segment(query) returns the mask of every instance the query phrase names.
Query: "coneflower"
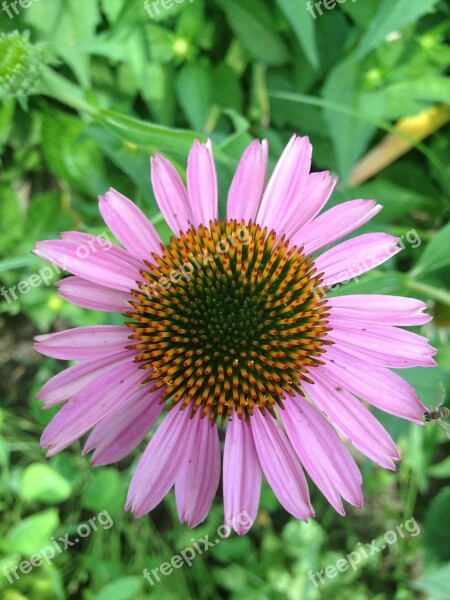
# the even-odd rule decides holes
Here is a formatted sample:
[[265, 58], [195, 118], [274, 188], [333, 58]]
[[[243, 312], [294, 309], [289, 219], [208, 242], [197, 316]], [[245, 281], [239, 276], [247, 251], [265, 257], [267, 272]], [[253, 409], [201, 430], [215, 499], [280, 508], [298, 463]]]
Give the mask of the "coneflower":
[[65, 404], [45, 430], [41, 442], [52, 456], [90, 431], [83, 453], [94, 450], [92, 464], [101, 466], [120, 460], [145, 439], [167, 407], [167, 412], [149, 442], [132, 479], [127, 504], [138, 517], [152, 510], [174, 486], [179, 518], [193, 528], [205, 519], [217, 490], [221, 471], [219, 428], [224, 428], [223, 487], [225, 518], [241, 535], [249, 529], [236, 518], [243, 512], [256, 519], [263, 473], [284, 508], [302, 521], [314, 515], [303, 468], [339, 514], [345, 514], [342, 500], [362, 507], [361, 474], [343, 439], [381, 466], [392, 470], [400, 456], [393, 440], [361, 401], [421, 425], [425, 409], [412, 387], [390, 369], [434, 365], [434, 351], [425, 338], [398, 327], [426, 324], [425, 304], [415, 299], [377, 295], [326, 297], [328, 288], [380, 265], [400, 250], [397, 239], [385, 233], [372, 233], [353, 238], [320, 252], [367, 222], [383, 208], [372, 200], [352, 200], [322, 212], [336, 183], [327, 172], [310, 174], [312, 148], [307, 138], [292, 137], [266, 186], [268, 143], [254, 141], [242, 156], [229, 192], [226, 219], [218, 216], [217, 178], [210, 143], [194, 143], [187, 165], [187, 190], [172, 164], [158, 154], [152, 160], [152, 184], [160, 209], [174, 234], [165, 248], [154, 228], [138, 207], [113, 189], [100, 198], [100, 211], [106, 223], [123, 247], [99, 245], [86, 257], [79, 246], [95, 247], [95, 237], [74, 232], [62, 233], [62, 239], [37, 243], [34, 253], [74, 274], [57, 283], [61, 297], [88, 309], [123, 313], [124, 326], [84, 327], [38, 337], [36, 347], [43, 355], [80, 362], [51, 379], [38, 394], [45, 407]]

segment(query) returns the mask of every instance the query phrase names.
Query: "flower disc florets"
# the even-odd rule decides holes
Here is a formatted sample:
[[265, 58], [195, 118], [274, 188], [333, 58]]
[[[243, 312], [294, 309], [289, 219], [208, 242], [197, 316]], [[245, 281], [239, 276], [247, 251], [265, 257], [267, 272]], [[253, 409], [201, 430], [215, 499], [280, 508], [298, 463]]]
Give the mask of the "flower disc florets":
[[301, 392], [301, 380], [311, 382], [306, 373], [317, 364], [326, 344], [327, 304], [313, 291], [322, 284], [312, 259], [285, 239], [251, 222], [211, 221], [208, 227], [192, 227], [177, 238], [172, 237], [168, 246], [158, 255], [153, 253], [153, 261], [145, 261], [147, 269], [140, 271], [145, 282], [138, 282], [138, 290], [131, 291], [137, 302], [131, 302], [135, 312], [126, 313], [133, 321], [127, 325], [135, 332], [129, 337], [137, 342], [130, 346], [138, 352], [136, 359], [149, 373], [142, 383], [151, 383], [150, 390], [164, 387], [162, 401], [170, 398], [172, 406], [185, 407], [193, 402], [192, 414], [200, 410], [214, 422], [219, 416], [223, 421], [236, 409], [238, 416], [248, 421], [256, 407], [263, 413], [267, 410], [274, 416], [274, 405], [282, 406], [286, 396]]

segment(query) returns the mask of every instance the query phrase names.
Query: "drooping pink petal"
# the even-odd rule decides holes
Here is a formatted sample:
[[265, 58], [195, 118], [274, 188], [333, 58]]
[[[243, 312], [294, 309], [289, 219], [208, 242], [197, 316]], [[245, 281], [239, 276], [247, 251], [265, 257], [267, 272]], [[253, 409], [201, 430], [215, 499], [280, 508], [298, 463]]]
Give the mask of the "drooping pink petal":
[[160, 401], [162, 393], [161, 389], [154, 393], [150, 392], [148, 386], [143, 386], [142, 388], [132, 393], [119, 404], [95, 426], [85, 444], [83, 451], [83, 456], [95, 448], [91, 462], [95, 467], [109, 464], [119, 461], [138, 446], [152, 429], [164, 408]]
[[160, 154], [156, 154], [151, 160], [151, 178], [153, 188], [158, 205], [167, 223], [173, 232], [177, 235], [182, 231], [184, 232], [188, 230], [190, 226], [199, 224], [195, 218], [185, 187], [178, 173], [172, 164]]
[[436, 366], [436, 361], [431, 357], [438, 351], [428, 344], [427, 338], [399, 328], [387, 325], [386, 326], [354, 321], [346, 319], [335, 319], [331, 316], [328, 320], [328, 325], [333, 329], [328, 334], [328, 338], [333, 341], [348, 354], [362, 358], [368, 362], [391, 368], [409, 368], [418, 366], [429, 367]]
[[312, 147], [307, 137], [298, 137], [294, 135], [283, 152], [270, 179], [262, 199], [257, 216], [257, 223], [281, 233], [285, 232], [285, 226], [289, 221], [292, 213], [298, 210], [297, 199], [301, 198], [305, 189], [311, 167], [312, 153]]
[[219, 484], [221, 464], [221, 456], [218, 430], [216, 425], [212, 425], [208, 418], [200, 419], [200, 425], [196, 430], [194, 439], [186, 460], [175, 482], [175, 495], [179, 518], [182, 523], [187, 523], [188, 527], [192, 528], [203, 522], [208, 514]]
[[161, 248], [161, 239], [151, 223], [140, 209], [130, 200], [112, 188], [103, 196], [99, 196], [99, 210], [106, 224], [121, 244], [135, 256], [141, 259], [149, 259], [152, 252], [160, 252]]
[[326, 364], [315, 368], [318, 374], [326, 374], [336, 385], [347, 389], [358, 397], [364, 400], [383, 411], [414, 422], [423, 426], [422, 416], [426, 409], [419, 399], [414, 389], [405, 381], [401, 377], [384, 367], [371, 364], [359, 358], [351, 356], [334, 346], [327, 348], [327, 352], [320, 357]]
[[75, 305], [94, 310], [109, 312], [125, 312], [130, 310], [129, 302], [134, 300], [131, 294], [102, 286], [77, 276], [71, 276], [54, 283], [58, 290], [58, 295]]
[[60, 236], [63, 241], [74, 243], [78, 245], [77, 256], [84, 260], [88, 260], [90, 256], [100, 253], [107, 257], [110, 256], [121, 260], [138, 271], [144, 267], [143, 262], [127, 250], [105, 239], [81, 232], [75, 232], [69, 231], [67, 232], [61, 232]]
[[379, 465], [390, 470], [395, 470], [394, 460], [400, 460], [400, 455], [394, 442], [387, 432], [365, 406], [346, 390], [333, 384], [331, 380], [322, 375], [312, 385], [304, 382], [303, 387], [320, 411], [329, 418], [333, 426], [356, 448]]
[[236, 219], [239, 223], [243, 218], [247, 223], [251, 218], [254, 222], [260, 204], [265, 184], [267, 174], [268, 156], [268, 145], [266, 139], [261, 142], [254, 140], [245, 151], [238, 166], [229, 191], [227, 205], [227, 220]]
[[361, 487], [362, 481], [360, 472], [353, 458], [335, 431], [325, 418], [302, 397], [298, 395], [294, 401], [285, 402], [285, 409], [279, 412], [289, 439], [302, 464], [316, 485], [339, 514], [344, 515], [345, 511], [341, 501], [341, 497], [361, 509], [363, 502]]
[[68, 368], [50, 379], [42, 388], [36, 397], [43, 402], [45, 408], [49, 408], [66, 401], [75, 395], [89, 383], [104, 373], [110, 371], [124, 364], [131, 364], [136, 353], [131, 350], [123, 350], [115, 354], [108, 354], [96, 359], [90, 359]]
[[300, 247], [304, 247], [304, 254], [313, 254], [318, 250], [344, 237], [357, 229], [366, 223], [382, 210], [382, 206], [377, 204], [375, 200], [353, 200], [338, 205], [330, 209], [315, 219], [298, 233], [290, 240], [292, 245]]
[[124, 326], [101, 325], [97, 326], [81, 327], [50, 334], [36, 336], [37, 343], [33, 347], [43, 355], [64, 360], [81, 360], [107, 354], [116, 353], [123, 349], [130, 343], [129, 338], [130, 332], [128, 328]]
[[314, 516], [314, 511], [310, 502], [308, 486], [299, 460], [287, 438], [285, 433], [271, 416], [264, 416], [256, 409], [251, 420], [251, 428], [259, 460], [268, 482], [280, 502], [289, 513], [300, 520], [307, 521], [310, 516]]
[[140, 273], [130, 265], [109, 253], [103, 252], [90, 255], [86, 258], [79, 258], [77, 251], [80, 244], [59, 240], [37, 242], [33, 253], [44, 260], [57, 264], [60, 268], [100, 285], [127, 292], [136, 287], [136, 281], [142, 279]]
[[190, 419], [190, 411], [189, 407], [182, 411], [176, 407], [167, 414], [151, 439], [139, 462], [138, 466], [132, 478], [127, 498], [126, 509], [131, 509], [137, 518], [147, 513], [157, 506], [173, 486], [191, 450], [191, 445], [196, 438], [196, 431], [200, 424], [200, 418]]
[[234, 529], [240, 535], [244, 535], [250, 527], [249, 523], [253, 523], [257, 517], [261, 487], [262, 473], [251, 430], [248, 425], [234, 414], [227, 426], [225, 441], [223, 465], [223, 485], [225, 524]]
[[41, 440], [41, 447], [49, 448], [47, 456], [51, 456], [67, 447], [93, 427], [140, 385], [143, 378], [142, 371], [133, 363], [126, 363], [104, 373], [86, 385], [79, 393], [66, 403], [52, 420], [43, 433]]
[[328, 306], [332, 307], [332, 315], [334, 319], [350, 319], [356, 321], [378, 323], [382, 325], [413, 326], [421, 325], [430, 321], [432, 317], [424, 313], [427, 308], [426, 304], [416, 299], [397, 296], [371, 295], [358, 294], [358, 295], [332, 297], [327, 300]]
[[208, 227], [209, 221], [217, 219], [218, 213], [218, 187], [216, 171], [213, 157], [211, 141], [209, 139], [204, 145], [195, 140], [188, 158], [187, 171], [187, 186], [190, 202], [196, 225], [202, 224]]
[[319, 256], [314, 262], [318, 273], [324, 272], [323, 286], [327, 286], [349, 280], [378, 266], [402, 250], [397, 245], [398, 239], [388, 234], [380, 233], [369, 233], [351, 239], [341, 243]]
[[337, 178], [332, 179], [328, 171], [324, 172], [312, 173], [308, 176], [302, 198], [296, 200], [296, 210], [290, 217], [289, 221], [285, 221], [283, 231], [286, 235], [287, 239], [291, 239], [295, 236], [315, 218], [326, 204], [332, 193], [337, 183]]

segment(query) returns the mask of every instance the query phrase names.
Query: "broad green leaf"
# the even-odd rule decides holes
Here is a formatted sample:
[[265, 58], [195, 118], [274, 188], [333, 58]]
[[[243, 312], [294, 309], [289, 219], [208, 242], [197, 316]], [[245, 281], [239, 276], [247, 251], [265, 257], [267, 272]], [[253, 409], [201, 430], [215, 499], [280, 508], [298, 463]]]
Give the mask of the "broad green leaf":
[[421, 576], [418, 580], [411, 583], [413, 588], [421, 590], [426, 593], [428, 600], [447, 600], [450, 596], [450, 563], [443, 566], [431, 573]]
[[352, 2], [348, 0], [340, 5], [340, 9], [344, 12], [349, 15], [356, 25], [365, 28], [369, 26], [381, 4], [385, 0], [376, 0]]
[[359, 60], [385, 40], [385, 38], [389, 33], [400, 30], [409, 24], [414, 22], [420, 17], [428, 12], [437, 4], [438, 0], [384, 0], [366, 32], [357, 50], [357, 56]]
[[450, 529], [450, 513], [449, 509], [450, 503], [450, 485], [440, 491], [433, 499], [427, 509], [424, 521], [424, 545], [428, 552], [441, 562], [450, 561], [450, 546], [448, 543], [448, 533]]
[[25, 555], [30, 555], [40, 550], [49, 544], [49, 539], [59, 524], [58, 510], [52, 508], [33, 515], [24, 519], [10, 531], [7, 536], [8, 548], [11, 552], [16, 552]]
[[430, 476], [438, 478], [446, 479], [450, 477], [450, 455], [441, 462], [437, 464], [430, 467], [428, 471]]
[[55, 175], [64, 178], [75, 188], [94, 196], [105, 191], [109, 187], [104, 167], [103, 158], [99, 152], [96, 143], [84, 136], [85, 126], [79, 118], [54, 109], [44, 113], [43, 142], [44, 155], [51, 169]]
[[[325, 109], [325, 116], [333, 143], [340, 175], [345, 183], [349, 176], [353, 165], [366, 149], [371, 138], [376, 131], [375, 127], [351, 116], [329, 109]], [[361, 69], [359, 63], [352, 60], [346, 60], [337, 65], [331, 72], [323, 89], [323, 97], [327, 100], [343, 105], [363, 114], [370, 114], [374, 117], [382, 115], [384, 98], [362, 93]]]
[[47, 504], [51, 504], [63, 502], [69, 498], [72, 490], [70, 483], [63, 477], [49, 466], [45, 464], [32, 464], [23, 471], [21, 480], [19, 493], [22, 498], [27, 501], [37, 500]]
[[[100, 116], [106, 128], [117, 135], [126, 142], [134, 143], [150, 151], [157, 151], [169, 154], [185, 160], [188, 155], [194, 141], [196, 138], [201, 142], [206, 142], [206, 136], [187, 130], [171, 128], [137, 119], [133, 117], [126, 116], [114, 111], [102, 110]], [[215, 145], [214, 150], [215, 160], [228, 165], [234, 165], [233, 161]]]
[[121, 507], [125, 500], [125, 491], [119, 474], [117, 470], [113, 468], [101, 468], [93, 472], [91, 481], [83, 496], [83, 506], [95, 512], [99, 512], [106, 510], [113, 513]]
[[383, 97], [386, 103], [385, 112], [385, 118], [396, 119], [406, 116], [416, 115], [432, 104], [439, 103], [446, 103], [450, 96], [450, 77], [438, 77], [424, 77], [414, 80], [402, 81], [388, 86], [375, 93]]
[[314, 68], [319, 68], [319, 58], [316, 38], [315, 33], [315, 22], [306, 11], [306, 4], [305, 0], [276, 0], [277, 3], [289, 22], [293, 29], [300, 45], [309, 61]]
[[289, 60], [289, 53], [282, 39], [275, 30], [270, 12], [261, 0], [217, 0], [218, 4], [222, 7], [225, 12], [230, 26], [242, 44], [253, 58], [268, 65], [283, 65]]
[[96, 596], [96, 600], [132, 600], [138, 596], [145, 581], [142, 577], [132, 576], [117, 579], [101, 590]]
[[428, 274], [438, 269], [448, 266], [450, 263], [450, 223], [441, 229], [431, 241], [427, 245], [424, 251], [420, 257], [416, 265], [410, 274], [413, 278]]
[[204, 62], [193, 62], [184, 66], [178, 74], [176, 86], [178, 101], [190, 126], [200, 133], [204, 131], [211, 103], [212, 75], [210, 65]]

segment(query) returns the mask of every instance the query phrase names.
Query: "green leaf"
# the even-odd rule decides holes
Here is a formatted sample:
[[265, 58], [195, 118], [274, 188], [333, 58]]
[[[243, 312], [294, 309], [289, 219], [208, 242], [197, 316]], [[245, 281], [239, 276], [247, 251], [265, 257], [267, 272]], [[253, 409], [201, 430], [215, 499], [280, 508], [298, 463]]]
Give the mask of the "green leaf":
[[447, 600], [450, 596], [450, 564], [447, 564], [430, 574], [424, 575], [418, 580], [411, 583], [412, 587], [421, 590], [427, 594], [428, 600]]
[[92, 479], [83, 496], [83, 506], [95, 512], [100, 512], [107, 509], [110, 512], [114, 512], [120, 508], [124, 503], [125, 499], [125, 493], [120, 476], [117, 470], [113, 468], [102, 468], [92, 473]]
[[450, 546], [448, 543], [448, 533], [450, 529], [450, 514], [449, 510], [450, 502], [450, 486], [441, 489], [439, 493], [428, 506], [424, 522], [424, 545], [427, 550], [431, 554], [441, 562], [450, 561]]
[[450, 477], [450, 456], [438, 464], [431, 466], [428, 471], [430, 476], [437, 478], [445, 479]]
[[[366, 149], [371, 138], [376, 130], [374, 126], [348, 115], [326, 108], [325, 116], [334, 147], [340, 175], [345, 183], [349, 176], [353, 165]], [[382, 115], [383, 101], [381, 96], [376, 97], [362, 93], [361, 68], [360, 64], [352, 60], [346, 60], [337, 65], [331, 72], [323, 89], [323, 95], [326, 100], [343, 105], [363, 114]]]
[[211, 69], [207, 63], [192, 62], [184, 66], [178, 74], [176, 86], [178, 101], [191, 127], [200, 132], [204, 131], [211, 103], [212, 78]]
[[37, 552], [50, 543], [48, 540], [59, 524], [58, 510], [52, 508], [33, 515], [23, 520], [11, 530], [7, 536], [8, 546], [10, 551], [19, 553], [25, 555], [30, 555]]
[[292, 27], [300, 45], [309, 61], [312, 66], [317, 69], [319, 66], [319, 57], [315, 32], [315, 21], [307, 15], [306, 9], [305, 0], [276, 0], [277, 3]]
[[55, 175], [67, 179], [70, 184], [79, 190], [94, 196], [109, 188], [102, 157], [95, 142], [84, 136], [85, 125], [77, 118], [56, 110], [44, 113], [43, 142], [44, 155]]
[[448, 266], [450, 263], [450, 223], [441, 229], [427, 245], [424, 251], [420, 257], [416, 265], [410, 274], [413, 278], [428, 274], [441, 268]]
[[439, 0], [384, 0], [377, 13], [371, 22], [357, 50], [356, 55], [358, 59], [362, 58], [368, 53], [382, 43], [387, 35], [391, 32], [401, 30], [407, 25], [414, 22], [420, 17], [428, 12]]
[[141, 592], [143, 581], [144, 581], [142, 577], [132, 576], [124, 577], [116, 580], [102, 589], [96, 596], [96, 600], [133, 600]]
[[23, 472], [21, 480], [19, 493], [22, 498], [27, 501], [38, 500], [48, 504], [63, 502], [69, 498], [72, 490], [70, 483], [63, 477], [49, 466], [45, 464], [33, 464], [26, 468]]
[[289, 54], [287, 49], [281, 38], [275, 30], [273, 24], [273, 19], [267, 7], [259, 0], [216, 0], [224, 10], [231, 28], [249, 54], [256, 60], [269, 65], [283, 65], [289, 60]]

